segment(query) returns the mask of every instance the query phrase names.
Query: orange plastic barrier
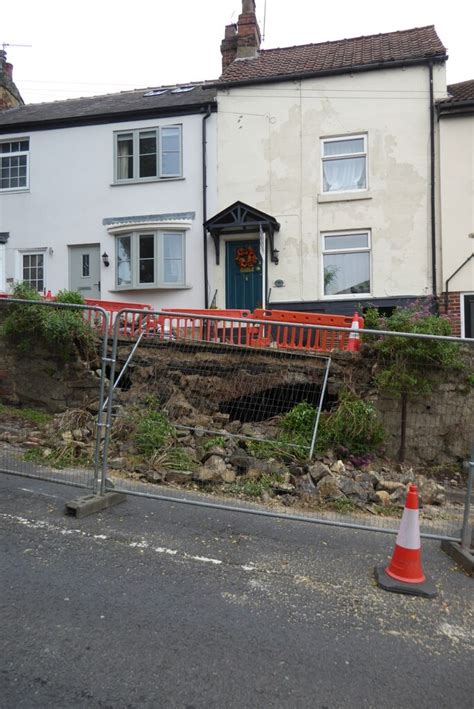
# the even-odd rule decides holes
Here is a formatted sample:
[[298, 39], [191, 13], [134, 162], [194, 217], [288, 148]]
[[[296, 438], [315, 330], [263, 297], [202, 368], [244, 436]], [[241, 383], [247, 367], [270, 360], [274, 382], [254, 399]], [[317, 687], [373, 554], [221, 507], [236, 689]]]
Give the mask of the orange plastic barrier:
[[[151, 311], [153, 309], [151, 305], [147, 304], [119, 301], [114, 301], [84, 298], [86, 305], [100, 307], [108, 311], [110, 315], [108, 333], [110, 337], [113, 333], [114, 325], [118, 312], [125, 309], [136, 310], [144, 310], [143, 314], [139, 313], [134, 313], [124, 314], [121, 320], [119, 328], [119, 335], [123, 337], [133, 337], [137, 336], [144, 331], [149, 334], [155, 330], [157, 325], [156, 316], [147, 315], [147, 311]], [[88, 310], [86, 313], [86, 319], [92, 326], [98, 328], [102, 320], [100, 316], [96, 311]]]
[[[308, 313], [296, 311], [287, 311], [256, 309], [253, 313], [253, 319], [267, 321], [269, 325], [253, 325], [250, 335], [250, 345], [261, 347], [268, 347], [273, 346], [284, 349], [300, 349], [327, 352], [335, 350], [348, 350], [349, 333], [321, 329], [313, 330], [297, 327], [301, 324], [350, 328], [354, 319], [350, 316], [321, 314], [322, 313]], [[359, 326], [363, 328], [363, 319], [359, 317]]]

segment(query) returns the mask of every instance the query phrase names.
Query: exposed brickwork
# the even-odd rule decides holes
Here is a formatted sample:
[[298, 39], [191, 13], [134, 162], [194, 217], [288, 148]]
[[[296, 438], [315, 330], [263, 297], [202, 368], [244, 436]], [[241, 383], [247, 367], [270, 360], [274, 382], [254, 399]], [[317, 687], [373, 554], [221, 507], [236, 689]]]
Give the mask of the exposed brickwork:
[[439, 311], [440, 315], [447, 316], [452, 326], [453, 335], [460, 337], [461, 335], [461, 320], [460, 297], [460, 292], [449, 292], [447, 299], [447, 308], [446, 305], [446, 296], [443, 292], [439, 299]]
[[0, 111], [2, 111], [24, 105], [24, 102], [18, 90], [13, 81], [13, 66], [6, 61], [6, 54], [4, 50], [0, 50]]
[[254, 58], [258, 56], [261, 40], [261, 35], [255, 11], [255, 4], [254, 0], [242, 0], [242, 12], [239, 16], [238, 23], [226, 26], [224, 39], [221, 44], [222, 64], [223, 73], [236, 59]]

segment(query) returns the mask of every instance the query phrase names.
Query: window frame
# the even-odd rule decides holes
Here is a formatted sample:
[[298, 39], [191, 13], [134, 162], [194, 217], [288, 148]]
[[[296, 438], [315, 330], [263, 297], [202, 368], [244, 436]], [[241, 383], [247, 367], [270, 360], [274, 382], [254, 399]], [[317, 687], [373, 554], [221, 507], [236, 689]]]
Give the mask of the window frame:
[[[320, 171], [321, 187], [320, 194], [325, 195], [332, 195], [356, 193], [367, 192], [369, 189], [369, 179], [368, 140], [368, 136], [365, 132], [358, 134], [350, 134], [327, 137], [320, 139], [320, 146], [321, 166]], [[329, 161], [352, 158], [365, 157], [365, 187], [361, 188], [353, 187], [346, 190], [324, 190], [324, 163]], [[349, 140], [356, 140], [359, 139], [364, 139], [364, 151], [360, 153], [341, 153], [337, 155], [327, 156], [324, 155], [324, 145], [327, 143]]]
[[[186, 230], [178, 228], [170, 228], [166, 229], [138, 229], [120, 232], [115, 234], [115, 254], [114, 258], [115, 268], [115, 276], [114, 281], [116, 290], [134, 290], [186, 288]], [[182, 279], [178, 282], [164, 281], [164, 236], [177, 235], [180, 241], [181, 249], [181, 257]], [[140, 282], [140, 240], [141, 236], [146, 237], [153, 236], [154, 262], [153, 270], [154, 276], [153, 282]], [[123, 285], [118, 283], [119, 262], [118, 257], [118, 241], [124, 238], [130, 238], [130, 263], [131, 283]]]
[[46, 264], [46, 249], [23, 249], [18, 251], [19, 257], [19, 270], [18, 274], [19, 276], [18, 280], [21, 282], [28, 283], [32, 287], [30, 282], [25, 280], [23, 276], [24, 272], [24, 256], [43, 256], [43, 288], [37, 290], [38, 293], [43, 293], [46, 289], [47, 280], [46, 277], [47, 273]]
[[[321, 282], [321, 297], [326, 300], [352, 300], [357, 297], [362, 298], [367, 298], [373, 295], [372, 251], [372, 237], [370, 229], [356, 229], [352, 230], [347, 230], [329, 231], [321, 232], [322, 245], [321, 270], [320, 268]], [[369, 291], [361, 293], [326, 294], [324, 281], [325, 271], [325, 256], [336, 254], [350, 254], [353, 253], [368, 253], [369, 257]], [[367, 247], [333, 249], [327, 249], [325, 245], [325, 237], [351, 236], [354, 235], [367, 235]]]
[[[114, 150], [113, 185], [130, 184], [182, 179], [183, 175], [183, 124], [170, 124], [159, 126], [154, 126], [120, 130], [114, 131]], [[163, 131], [167, 129], [179, 129], [179, 172], [172, 174], [163, 174], [162, 155], [163, 155], [162, 144]], [[140, 159], [140, 135], [146, 133], [151, 133], [155, 131], [156, 143], [156, 176], [139, 177]], [[129, 178], [120, 178], [118, 167], [118, 145], [120, 136], [128, 135], [132, 134], [133, 146], [133, 177]]]
[[0, 178], [1, 176], [1, 171], [3, 163], [3, 159], [9, 157], [17, 157], [26, 156], [26, 183], [24, 186], [6, 187], [2, 187], [0, 182], [0, 193], [17, 192], [21, 192], [29, 190], [30, 180], [30, 136], [22, 136], [20, 137], [13, 137], [6, 139], [0, 139], [0, 145], [11, 143], [28, 141], [28, 150], [21, 150], [13, 152], [5, 153], [0, 152]]

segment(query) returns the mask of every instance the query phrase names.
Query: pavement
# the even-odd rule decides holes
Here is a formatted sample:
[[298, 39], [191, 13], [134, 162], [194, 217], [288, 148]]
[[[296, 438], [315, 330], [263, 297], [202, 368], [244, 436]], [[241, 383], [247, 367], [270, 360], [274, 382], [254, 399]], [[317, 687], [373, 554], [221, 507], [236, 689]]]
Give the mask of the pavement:
[[263, 518], [130, 496], [124, 504], [84, 519], [64, 516], [64, 503], [82, 493], [78, 489], [0, 473], [0, 652], [0, 709], [41, 707], [121, 709], [176, 707], [184, 709], [278, 707], [326, 709], [368, 707], [473, 708], [474, 595], [472, 582], [433, 541], [423, 541], [423, 566], [438, 588], [438, 598], [431, 600], [386, 593], [374, 583], [373, 567], [389, 560], [395, 538], [390, 535]]

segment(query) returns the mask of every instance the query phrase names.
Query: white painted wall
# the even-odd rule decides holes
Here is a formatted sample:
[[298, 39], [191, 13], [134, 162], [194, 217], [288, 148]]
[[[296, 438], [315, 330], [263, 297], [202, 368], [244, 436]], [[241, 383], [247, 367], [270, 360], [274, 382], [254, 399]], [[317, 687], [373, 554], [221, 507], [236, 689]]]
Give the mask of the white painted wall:
[[[440, 128], [441, 152], [440, 158], [441, 174], [441, 204], [442, 216], [441, 220], [442, 236], [442, 276], [443, 284], [461, 265], [468, 256], [474, 253], [474, 238], [469, 238], [469, 234], [474, 234], [474, 116], [440, 117]], [[468, 263], [450, 282], [449, 291], [474, 292], [474, 258]]]
[[[220, 90], [218, 97], [218, 211], [239, 199], [276, 217], [282, 226], [275, 243], [280, 252], [280, 265], [269, 264], [269, 288], [276, 279], [284, 279], [285, 287], [272, 292], [272, 299], [297, 302], [323, 299], [321, 233], [327, 231], [371, 229], [372, 238], [372, 297], [422, 295], [431, 291], [431, 277], [429, 76], [427, 67], [413, 67]], [[368, 135], [368, 192], [345, 195], [322, 195], [320, 138], [361, 133]], [[219, 291], [218, 306], [225, 304], [225, 273], [223, 265], [213, 269], [213, 284]], [[446, 96], [445, 66], [434, 66], [435, 99]], [[221, 264], [225, 262], [222, 243]], [[342, 298], [354, 299], [353, 294]]]
[[[46, 288], [53, 292], [68, 287], [68, 245], [100, 243], [101, 254], [105, 250], [110, 256], [111, 265], [108, 269], [101, 265], [102, 299], [150, 303], [156, 307], [203, 307], [204, 301], [202, 203], [202, 115], [185, 116], [32, 132], [28, 133], [30, 140], [30, 187], [28, 191], [12, 193], [0, 193], [0, 230], [11, 233], [6, 250], [6, 279], [21, 279], [19, 251], [36, 248], [46, 249]], [[186, 279], [189, 289], [149, 289], [115, 292], [115, 238], [102, 223], [104, 218], [168, 213], [195, 212], [195, 217], [186, 232]], [[145, 183], [113, 185], [114, 165], [114, 131], [179, 124], [183, 125], [183, 179]], [[209, 156], [208, 195], [209, 210], [214, 210], [216, 205], [215, 162], [215, 137], [216, 119], [214, 114], [207, 120]], [[0, 136], [4, 140], [19, 134]]]

